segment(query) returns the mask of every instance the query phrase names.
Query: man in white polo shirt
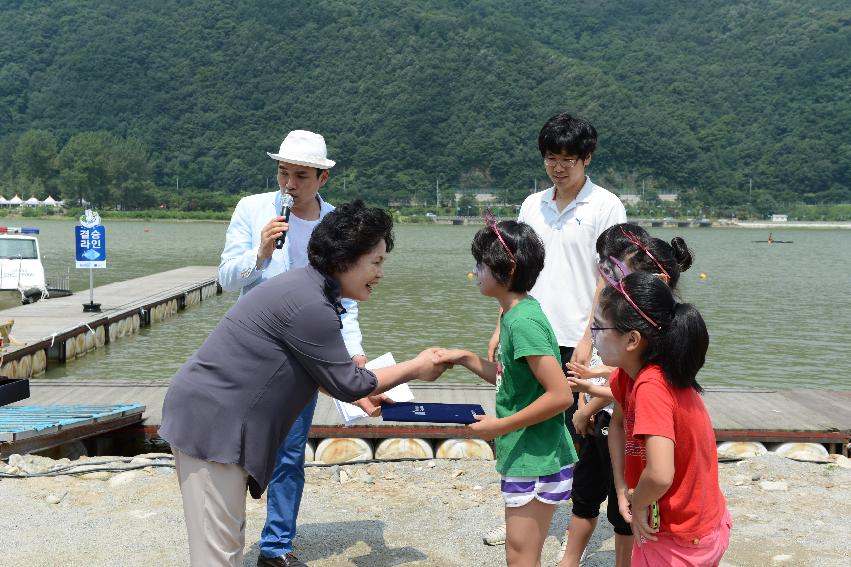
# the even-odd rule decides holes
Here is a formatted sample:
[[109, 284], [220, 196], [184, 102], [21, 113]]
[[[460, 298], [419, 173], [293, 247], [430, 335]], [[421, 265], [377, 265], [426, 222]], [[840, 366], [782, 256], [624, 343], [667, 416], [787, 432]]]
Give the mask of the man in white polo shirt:
[[[545, 264], [530, 294], [537, 299], [556, 333], [563, 365], [572, 359], [587, 365], [591, 355], [590, 335], [584, 342], [598, 279], [595, 243], [599, 235], [610, 226], [627, 221], [623, 205], [617, 196], [592, 182], [586, 173], [596, 147], [597, 133], [589, 121], [562, 112], [550, 118], [540, 131], [538, 143], [546, 171], [553, 184], [551, 188], [528, 196], [521, 206], [518, 221], [528, 223], [541, 238], [545, 247]], [[503, 525], [485, 534], [485, 544], [499, 545], [504, 543], [505, 530]], [[571, 420], [577, 406], [576, 402], [566, 411], [566, 423], [574, 440], [578, 439]], [[499, 339], [498, 326], [489, 344], [489, 356], [491, 360]], [[584, 347], [577, 349], [581, 341]]]
[[[541, 130], [538, 143], [546, 171], [554, 186], [527, 197], [522, 204], [518, 220], [531, 225], [544, 242], [546, 251], [545, 265], [531, 293], [541, 304], [555, 331], [565, 363], [569, 360], [586, 331], [598, 277], [595, 241], [603, 231], [616, 224], [626, 222], [626, 214], [623, 204], [617, 196], [592, 182], [586, 173], [596, 146], [597, 133], [591, 122], [563, 113], [552, 117]], [[586, 353], [575, 353], [586, 365], [590, 355], [590, 347]]]

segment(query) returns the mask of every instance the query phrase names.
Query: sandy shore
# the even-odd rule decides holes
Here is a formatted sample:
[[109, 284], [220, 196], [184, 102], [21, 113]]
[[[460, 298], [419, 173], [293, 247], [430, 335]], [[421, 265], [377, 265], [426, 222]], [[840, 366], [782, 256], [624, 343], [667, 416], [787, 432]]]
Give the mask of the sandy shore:
[[[308, 469], [296, 553], [311, 566], [459, 566], [504, 564], [504, 548], [483, 546], [480, 534], [501, 521], [503, 508], [492, 462], [435, 460], [423, 462], [379, 463]], [[86, 477], [64, 476], [0, 480], [0, 500], [3, 504], [3, 532], [0, 541], [0, 564], [32, 566], [186, 566], [188, 555], [180, 498], [173, 469], [137, 460], [133, 471], [91, 473]], [[734, 522], [732, 541], [723, 563], [728, 566], [845, 566], [851, 564], [848, 539], [851, 529], [848, 503], [851, 499], [851, 471], [846, 460], [831, 464], [800, 463], [771, 454], [719, 466], [721, 481]], [[265, 517], [265, 500], [249, 500], [245, 565], [256, 565], [257, 539]], [[607, 521], [602, 520], [590, 547], [586, 565], [592, 567], [612, 564], [613, 535]], [[556, 564], [561, 535], [571, 516], [568, 507], [558, 510], [544, 550], [543, 567]], [[104, 456], [87, 462], [108, 460]]]

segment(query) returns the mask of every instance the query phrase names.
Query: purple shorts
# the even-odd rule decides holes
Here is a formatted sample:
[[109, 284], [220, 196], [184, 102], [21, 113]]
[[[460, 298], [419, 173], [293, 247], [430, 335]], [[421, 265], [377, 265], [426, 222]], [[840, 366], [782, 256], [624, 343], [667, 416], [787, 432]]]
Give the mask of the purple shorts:
[[570, 500], [572, 491], [574, 463], [562, 468], [555, 474], [535, 477], [502, 476], [501, 489], [506, 507], [518, 507], [526, 505], [534, 498], [544, 503], [554, 505], [563, 504]]

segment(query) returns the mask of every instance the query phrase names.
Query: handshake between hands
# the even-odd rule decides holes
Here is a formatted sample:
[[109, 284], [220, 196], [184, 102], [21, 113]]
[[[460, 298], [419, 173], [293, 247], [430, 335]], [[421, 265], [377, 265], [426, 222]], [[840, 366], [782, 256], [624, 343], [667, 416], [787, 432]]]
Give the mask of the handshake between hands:
[[[456, 364], [461, 364], [487, 381], [493, 383], [494, 379], [490, 374], [495, 374], [495, 366], [491, 363], [482, 359], [473, 353], [458, 349], [449, 349], [434, 347], [421, 351], [415, 358], [397, 365], [399, 367], [406, 366], [405, 371], [409, 379], [430, 382], [437, 380], [446, 370], [450, 369]], [[476, 415], [477, 422], [468, 426], [476, 433], [476, 437], [486, 440], [491, 440], [510, 431], [505, 420], [490, 415]], [[370, 416], [380, 415], [381, 403], [393, 403], [385, 394], [374, 394], [355, 402]], [[382, 373], [380, 368], [376, 373]]]
[[442, 375], [446, 370], [450, 369], [456, 364], [462, 364], [466, 356], [473, 354], [457, 349], [448, 349], [436, 347], [431, 347], [420, 352], [412, 361], [416, 364], [415, 379], [430, 382], [434, 381]]
[[[444, 366], [444, 370], [451, 368], [456, 364], [462, 365], [475, 374], [487, 381], [493, 383], [495, 379], [495, 366], [492, 362], [484, 360], [474, 353], [459, 349], [451, 349], [438, 348], [427, 350], [432, 352], [432, 364]], [[476, 422], [467, 426], [476, 433], [476, 437], [489, 441], [498, 436], [508, 433], [511, 429], [503, 419], [488, 415], [475, 415]]]

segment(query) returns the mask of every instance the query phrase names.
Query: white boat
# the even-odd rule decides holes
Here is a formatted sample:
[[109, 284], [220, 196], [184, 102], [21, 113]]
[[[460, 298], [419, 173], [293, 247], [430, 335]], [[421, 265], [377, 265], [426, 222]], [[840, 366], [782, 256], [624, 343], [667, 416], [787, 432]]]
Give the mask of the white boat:
[[0, 227], [0, 292], [9, 292], [14, 291], [19, 293], [22, 305], [32, 303], [48, 296], [46, 281], [37, 237], [38, 229], [30, 228]]

